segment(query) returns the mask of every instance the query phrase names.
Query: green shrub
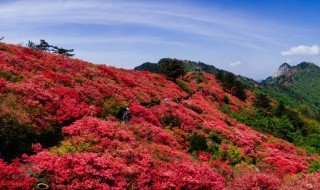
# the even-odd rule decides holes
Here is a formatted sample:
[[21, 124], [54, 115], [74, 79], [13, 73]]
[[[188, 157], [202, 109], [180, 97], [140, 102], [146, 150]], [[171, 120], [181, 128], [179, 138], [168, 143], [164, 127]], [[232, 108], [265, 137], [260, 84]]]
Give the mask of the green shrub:
[[15, 82], [17, 82], [23, 77], [19, 75], [15, 73], [16, 72], [12, 70], [8, 70], [4, 68], [0, 70], [0, 77], [3, 78], [8, 81]]
[[190, 143], [190, 147], [189, 152], [198, 151], [196, 152], [200, 151], [204, 151], [208, 150], [207, 140], [205, 136], [203, 135], [198, 135], [195, 131], [192, 135], [187, 138], [187, 139]]
[[231, 145], [230, 148], [227, 153], [227, 158], [231, 161], [231, 165], [233, 166], [241, 162], [242, 160], [242, 154], [240, 152], [239, 148], [236, 146]]
[[313, 173], [319, 171], [320, 169], [320, 162], [316, 161], [315, 161], [311, 163], [308, 170], [309, 173]]
[[176, 127], [180, 127], [181, 125], [181, 120], [178, 116], [172, 115], [171, 114], [169, 115], [163, 116], [160, 121], [163, 126], [170, 126], [170, 128]]
[[123, 110], [128, 106], [127, 102], [115, 99], [115, 98], [112, 97], [106, 100], [105, 101], [101, 110], [101, 117], [104, 118], [107, 116], [111, 115], [117, 117], [118, 119], [122, 119]]
[[202, 114], [202, 109], [199, 107], [194, 105], [190, 105], [186, 103], [183, 103], [184, 106], [190, 109], [199, 114]]
[[205, 77], [202, 75], [197, 75], [196, 79], [196, 83], [199, 83], [197, 84], [204, 82], [205, 81]]
[[92, 150], [94, 145], [97, 142], [95, 141], [97, 140], [88, 138], [86, 139], [75, 142], [73, 141], [62, 141], [60, 146], [58, 147], [54, 147], [50, 149], [50, 152], [59, 155], [63, 155], [67, 153], [75, 154], [81, 152], [91, 151]]
[[225, 104], [229, 104], [229, 100], [230, 102], [228, 95], [224, 94], [223, 97], [223, 99], [222, 99]]
[[194, 94], [195, 92], [185, 83], [180, 80], [177, 80], [176, 82], [179, 87], [183, 90], [189, 94]]

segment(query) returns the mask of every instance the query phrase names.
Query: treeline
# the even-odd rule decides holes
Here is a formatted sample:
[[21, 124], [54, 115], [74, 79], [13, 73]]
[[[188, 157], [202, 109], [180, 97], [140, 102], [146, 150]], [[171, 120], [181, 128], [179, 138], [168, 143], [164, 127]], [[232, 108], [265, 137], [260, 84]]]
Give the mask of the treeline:
[[157, 63], [153, 63], [147, 62], [135, 68], [135, 70], [143, 70], [148, 71], [153, 73], [157, 73], [164, 74], [167, 79], [175, 82], [178, 77], [185, 74], [187, 72], [193, 72], [197, 69], [200, 69], [200, 72], [206, 72], [213, 75], [223, 84], [224, 90], [239, 98], [240, 100], [245, 101], [247, 97], [245, 91], [247, 87], [244, 83], [238, 80], [237, 76], [230, 72], [218, 69], [213, 66], [207, 65], [200, 62], [186, 61], [175, 59], [167, 58], [163, 58]]
[[224, 89], [226, 91], [230, 93], [235, 96], [244, 101], [247, 97], [245, 91], [246, 86], [244, 84], [237, 80], [236, 75], [230, 72], [219, 70], [218, 71], [216, 75], [215, 75], [217, 80], [218, 80], [221, 82]]

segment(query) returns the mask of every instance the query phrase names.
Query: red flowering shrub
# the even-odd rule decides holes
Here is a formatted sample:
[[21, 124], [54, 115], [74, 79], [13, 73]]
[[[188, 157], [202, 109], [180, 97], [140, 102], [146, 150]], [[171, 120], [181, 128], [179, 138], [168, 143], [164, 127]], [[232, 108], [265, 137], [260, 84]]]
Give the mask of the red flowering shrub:
[[6, 85], [7, 83], [4, 79], [0, 78], [0, 91], [1, 93], [5, 91], [6, 89]]
[[[158, 142], [162, 138], [172, 141], [170, 145], [175, 145], [177, 144], [171, 136], [162, 132], [161, 128], [142, 125], [120, 125], [116, 122], [102, 121], [97, 118], [86, 117], [63, 129], [63, 131], [71, 136], [68, 138], [75, 139], [83, 137], [94, 137], [98, 138], [93, 142], [93, 152], [84, 152], [72, 154], [68, 153], [58, 156], [45, 150], [33, 156], [28, 157], [24, 155], [24, 160], [26, 167], [30, 167], [33, 176], [46, 176], [44, 182], [54, 189], [84, 189], [97, 188], [101, 189], [105, 188], [116, 189], [130, 188], [137, 189], [162, 189], [175, 188], [179, 189], [183, 188], [190, 189], [223, 189], [225, 185], [224, 179], [207, 165], [202, 165], [194, 163], [185, 153], [171, 148], [165, 145], [156, 144], [151, 141], [153, 139]], [[134, 137], [134, 133], [139, 133], [139, 140]], [[163, 139], [164, 144], [168, 143]], [[145, 129], [142, 131], [137, 131], [140, 129]]]
[[320, 189], [320, 173], [318, 172], [319, 173], [305, 174], [301, 174], [295, 175], [285, 178], [284, 182], [280, 188], [283, 189], [288, 189], [307, 190], [316, 190]]
[[251, 190], [258, 189], [271, 190], [275, 190], [279, 189], [280, 183], [281, 181], [275, 177], [270, 175], [264, 174], [248, 174], [234, 180], [230, 186], [229, 189], [236, 190]]
[[12, 164], [8, 165], [1, 159], [0, 160], [0, 189], [32, 189], [32, 186], [38, 181], [34, 177], [28, 176], [21, 166], [22, 165], [17, 162], [13, 162]]
[[157, 126], [161, 126], [161, 125], [158, 119], [148, 110], [142, 106], [138, 105], [131, 105], [130, 107], [132, 114], [132, 115], [136, 117], [133, 117], [132, 122], [138, 123], [143, 122], [143, 121]]

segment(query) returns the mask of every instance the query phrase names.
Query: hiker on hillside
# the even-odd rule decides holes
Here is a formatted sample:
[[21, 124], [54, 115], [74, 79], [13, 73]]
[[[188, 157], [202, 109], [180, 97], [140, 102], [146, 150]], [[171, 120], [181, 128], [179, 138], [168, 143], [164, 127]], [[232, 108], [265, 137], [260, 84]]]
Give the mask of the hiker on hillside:
[[127, 124], [128, 124], [131, 118], [131, 112], [129, 108], [127, 107], [124, 112], [123, 117], [124, 118], [122, 118], [124, 123]]

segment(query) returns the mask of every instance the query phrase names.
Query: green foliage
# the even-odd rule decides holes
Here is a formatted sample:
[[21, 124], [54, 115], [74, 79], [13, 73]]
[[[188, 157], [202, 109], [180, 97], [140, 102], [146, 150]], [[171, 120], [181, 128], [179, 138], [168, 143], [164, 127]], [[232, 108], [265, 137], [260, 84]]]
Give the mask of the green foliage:
[[228, 95], [224, 94], [223, 97], [222, 101], [226, 104], [229, 104], [229, 100], [230, 102]]
[[207, 140], [205, 136], [200, 134], [200, 135], [195, 132], [192, 135], [187, 138], [187, 139], [190, 143], [190, 147], [189, 152], [190, 152], [197, 151], [195, 152], [202, 151], [207, 151], [208, 149]]
[[20, 104], [19, 99], [17, 95], [10, 93], [5, 94], [0, 97], [0, 151], [4, 160], [9, 161], [19, 156], [24, 153], [28, 154], [32, 153], [31, 147], [32, 143], [40, 143], [44, 148], [56, 145], [58, 141], [60, 141], [62, 137], [61, 131], [61, 127], [54, 123], [49, 127], [43, 128], [41, 132], [37, 131], [34, 131], [32, 126], [37, 124], [30, 122], [30, 117], [32, 114], [32, 112], [37, 108], [29, 109]]
[[286, 111], [286, 108], [283, 102], [284, 101], [279, 101], [279, 102], [274, 112], [274, 115], [278, 117], [280, 117], [284, 115]]
[[8, 70], [4, 68], [3, 67], [0, 71], [0, 77], [1, 77], [8, 81], [15, 82], [17, 82], [23, 77], [19, 75], [12, 70]]
[[217, 74], [217, 79], [222, 82], [223, 86], [225, 91], [229, 92], [233, 95], [244, 101], [247, 97], [245, 91], [245, 85], [237, 80], [236, 76], [233, 73], [229, 72], [224, 72], [220, 70]]
[[208, 151], [212, 152], [212, 160], [215, 160], [221, 157], [220, 145], [222, 141], [220, 137], [219, 136], [219, 135], [211, 133], [210, 136], [210, 138], [212, 142], [209, 144]]
[[168, 115], [166, 115], [161, 118], [161, 124], [164, 126], [170, 126], [170, 128], [176, 127], [180, 127], [182, 122], [181, 123], [181, 119], [177, 116], [170, 114]]
[[316, 161], [315, 161], [311, 163], [308, 170], [308, 173], [312, 173], [316, 172], [320, 170], [320, 162]]
[[183, 105], [188, 108], [199, 114], [202, 114], [202, 109], [199, 107], [195, 105], [189, 105], [188, 103], [184, 102]]
[[166, 58], [165, 59], [161, 59], [159, 62], [160, 73], [165, 75], [167, 79], [175, 82], [178, 77], [181, 76], [185, 75], [186, 71], [184, 69], [182, 61], [176, 59], [172, 59]]
[[156, 99], [152, 99], [151, 102], [140, 102], [141, 105], [147, 107], [151, 107], [157, 105], [159, 105], [161, 102], [161, 100]]
[[231, 165], [233, 166], [239, 163], [241, 163], [242, 159], [242, 154], [240, 152], [239, 148], [236, 146], [230, 145], [229, 149], [227, 153], [227, 158], [231, 161]]
[[134, 68], [134, 70], [147, 71], [154, 73], [160, 73], [160, 71], [159, 64], [155, 63], [146, 62], [139, 66]]
[[[270, 105], [263, 95], [258, 107], [249, 112], [244, 109], [240, 109], [236, 112], [231, 111], [229, 108], [228, 110], [221, 108], [221, 109], [240, 122], [244, 123], [256, 130], [262, 132], [266, 134], [270, 134], [276, 137], [284, 139], [298, 146], [304, 147], [310, 153], [320, 153], [320, 126], [318, 122], [314, 121], [306, 122], [304, 118], [296, 111], [289, 107], [284, 106], [282, 102], [279, 102], [274, 108]], [[264, 112], [266, 111], [260, 107], [269, 107], [270, 112]], [[262, 100], [266, 100], [267, 103], [265, 104]], [[267, 104], [269, 106], [263, 106]]]
[[113, 97], [110, 98], [105, 100], [105, 101], [101, 109], [101, 117], [104, 118], [110, 115], [117, 117], [119, 119], [123, 118], [122, 117], [123, 111], [128, 105], [128, 103], [124, 101], [119, 100]]
[[193, 76], [195, 80], [196, 78], [196, 83], [198, 84], [204, 82], [205, 82], [205, 78], [202, 74], [200, 75], [193, 75], [192, 78]]
[[247, 97], [246, 93], [245, 92], [245, 85], [240, 83], [238, 83], [233, 92], [232, 90], [231, 93], [240, 99], [240, 100], [245, 101]]
[[54, 147], [50, 149], [50, 152], [61, 156], [67, 153], [75, 154], [80, 152], [84, 152], [93, 150], [93, 147], [96, 142], [96, 140], [87, 138], [87, 139], [80, 140], [75, 142], [66, 140], [67, 141], [62, 141], [59, 147]]
[[269, 110], [271, 106], [270, 103], [270, 99], [266, 96], [268, 95], [264, 94], [259, 93], [257, 94], [256, 95], [256, 99], [254, 101], [254, 106], [260, 108], [267, 110]]
[[307, 136], [306, 141], [304, 143], [309, 146], [314, 148], [314, 151], [318, 153], [320, 153], [320, 134], [318, 133], [313, 133], [308, 135]]
[[194, 94], [195, 92], [188, 86], [189, 85], [180, 80], [177, 80], [176, 83], [180, 88], [189, 94]]
[[277, 100], [282, 100], [284, 104], [299, 110], [306, 117], [316, 119], [320, 122], [320, 98], [319, 94], [320, 88], [320, 78], [319, 80], [320, 72], [320, 68], [316, 65], [311, 63], [303, 62], [296, 66], [292, 67], [289, 75], [284, 75], [274, 78], [269, 78], [262, 82], [263, 85], [256, 89], [257, 91], [262, 92], [266, 94], [270, 97]]
[[[222, 70], [218, 69], [215, 67], [201, 62], [187, 61], [181, 61], [174, 59], [174, 60], [179, 62], [185, 72], [194, 72], [197, 68], [201, 68], [201, 71], [214, 75], [219, 81], [223, 83], [225, 90], [233, 95], [237, 96], [240, 100], [245, 101], [247, 96], [244, 89], [257, 83], [252, 80], [241, 76], [237, 76], [232, 73]], [[161, 59], [158, 64], [156, 63], [145, 63], [133, 69], [136, 70], [144, 70], [156, 73], [162, 73], [164, 74], [161, 70], [161, 64], [168, 61], [171, 62], [173, 60], [167, 58], [165, 59]], [[201, 75], [197, 75], [196, 82], [200, 83], [204, 82], [204, 76], [200, 74]], [[171, 68], [165, 69], [170, 75], [172, 69], [173, 69], [174, 73], [174, 67], [170, 69]], [[175, 81], [174, 77], [169, 77], [165, 74], [170, 80]]]
[[28, 114], [25, 108], [19, 106], [18, 103], [19, 102], [18, 97], [13, 94], [7, 94], [7, 95], [0, 97], [0, 151], [2, 155], [5, 160], [10, 160], [24, 153], [30, 153], [30, 149], [33, 138], [31, 134], [31, 128], [27, 122], [25, 121]]

